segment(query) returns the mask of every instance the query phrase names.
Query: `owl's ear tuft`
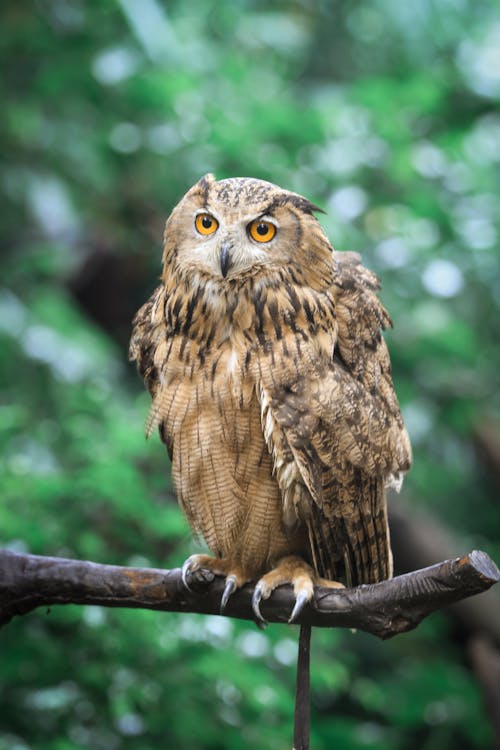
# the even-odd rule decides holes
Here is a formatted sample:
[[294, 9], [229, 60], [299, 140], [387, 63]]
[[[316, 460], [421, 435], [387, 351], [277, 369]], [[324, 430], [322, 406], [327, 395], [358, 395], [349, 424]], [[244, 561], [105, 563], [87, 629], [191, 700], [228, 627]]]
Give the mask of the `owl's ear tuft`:
[[292, 193], [287, 196], [287, 201], [293, 205], [298, 209], [304, 213], [312, 215], [314, 213], [326, 213], [324, 210], [308, 200], [299, 194]]
[[201, 193], [207, 195], [210, 188], [216, 181], [214, 175], [211, 173], [207, 173], [196, 183], [194, 187]]
[[307, 201], [307, 209], [304, 209], [309, 213], [317, 213], [326, 214], [327, 212], [323, 209], [315, 204], [311, 202]]
[[213, 174], [207, 173], [196, 182], [185, 194], [182, 200], [189, 198], [200, 196], [203, 204], [207, 203], [209, 192], [215, 182], [215, 178]]

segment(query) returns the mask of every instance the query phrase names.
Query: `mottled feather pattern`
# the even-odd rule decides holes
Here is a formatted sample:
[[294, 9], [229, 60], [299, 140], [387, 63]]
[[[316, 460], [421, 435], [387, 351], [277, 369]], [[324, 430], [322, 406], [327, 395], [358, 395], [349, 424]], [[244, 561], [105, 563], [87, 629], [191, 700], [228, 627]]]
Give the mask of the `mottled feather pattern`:
[[[153, 399], [147, 431], [158, 427], [172, 459], [173, 477], [179, 501], [195, 533], [201, 534], [215, 556], [233, 559], [250, 579], [262, 574], [285, 555], [298, 554], [311, 563], [318, 574], [354, 583], [375, 581], [392, 575], [384, 486], [410, 467], [410, 447], [394, 391], [388, 353], [380, 331], [392, 323], [377, 296], [378, 282], [353, 253], [335, 253], [312, 212], [317, 209], [304, 198], [262, 181], [241, 178], [217, 182], [208, 175], [193, 187], [171, 214], [166, 227], [162, 284], [136, 315], [130, 349]], [[227, 278], [217, 268], [219, 245], [198, 240], [193, 231], [193, 217], [202, 209], [214, 214], [235, 261]], [[245, 239], [245, 226], [262, 215], [277, 225], [276, 240], [264, 251]]]
[[277, 387], [269, 381], [267, 393], [276, 420], [286, 435], [304, 484], [304, 494], [301, 515], [308, 526], [315, 566], [322, 575], [329, 578], [348, 577], [351, 582], [367, 582], [387, 577], [392, 571], [388, 532], [384, 485], [410, 466], [411, 453], [393, 387], [386, 345], [380, 334], [380, 328], [390, 324], [390, 319], [375, 294], [378, 285], [374, 276], [360, 266], [358, 257], [349, 253], [336, 253], [336, 310], [337, 336], [334, 357], [329, 361], [322, 359], [290, 388], [289, 379]]

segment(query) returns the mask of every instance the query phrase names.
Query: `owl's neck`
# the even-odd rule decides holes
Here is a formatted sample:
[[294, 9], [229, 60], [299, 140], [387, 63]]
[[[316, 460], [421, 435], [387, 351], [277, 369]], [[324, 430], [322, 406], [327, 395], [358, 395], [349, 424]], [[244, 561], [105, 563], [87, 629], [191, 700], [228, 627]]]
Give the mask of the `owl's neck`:
[[315, 336], [335, 314], [335, 302], [330, 289], [316, 290], [304, 284], [301, 276], [289, 267], [270, 273], [268, 268], [262, 271], [231, 279], [217, 279], [206, 274], [195, 271], [177, 274], [164, 273], [165, 297], [165, 319], [168, 336], [180, 336], [191, 340], [207, 350], [217, 348], [232, 338], [244, 339], [248, 346], [266, 351], [274, 342], [291, 337], [305, 340]]

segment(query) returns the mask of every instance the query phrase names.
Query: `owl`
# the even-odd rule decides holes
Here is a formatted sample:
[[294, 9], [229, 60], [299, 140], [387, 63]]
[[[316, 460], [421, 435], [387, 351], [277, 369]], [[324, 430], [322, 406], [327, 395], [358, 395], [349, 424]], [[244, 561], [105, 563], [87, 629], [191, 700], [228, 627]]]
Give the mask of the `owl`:
[[262, 619], [261, 604], [277, 586], [290, 582], [295, 593], [292, 622], [312, 596], [314, 584], [336, 586], [375, 582], [392, 576], [392, 563], [386, 505], [386, 487], [400, 487], [403, 473], [410, 468], [411, 449], [394, 390], [387, 347], [380, 331], [392, 323], [377, 296], [379, 285], [376, 276], [362, 266], [356, 253], [334, 251], [314, 214], [320, 209], [303, 197], [268, 182], [250, 178], [216, 179], [206, 174], [187, 192], [165, 223], [162, 282], [134, 317], [130, 351], [153, 399], [146, 432], [158, 431], [171, 459], [173, 479], [178, 499], [195, 535], [203, 537], [211, 554], [193, 554], [182, 566], [185, 585], [201, 570], [226, 577], [221, 611], [234, 591], [249, 581], [257, 581], [252, 601], [256, 619]]

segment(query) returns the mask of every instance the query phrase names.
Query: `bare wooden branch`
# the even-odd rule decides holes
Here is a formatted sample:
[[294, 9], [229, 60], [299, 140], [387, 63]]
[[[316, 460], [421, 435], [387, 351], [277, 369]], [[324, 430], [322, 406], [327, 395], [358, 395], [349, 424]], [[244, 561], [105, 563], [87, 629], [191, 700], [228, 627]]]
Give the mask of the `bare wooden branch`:
[[[151, 609], [156, 610], [218, 614], [224, 582], [208, 573], [204, 584], [197, 583], [195, 591], [189, 591], [182, 585], [180, 569], [168, 570], [114, 566], [85, 561], [22, 554], [0, 549], [0, 624], [7, 624], [14, 616], [26, 614], [38, 607], [62, 604], [79, 604]], [[447, 561], [376, 584], [341, 590], [316, 587], [313, 604], [305, 608], [298, 621], [318, 627], [341, 627], [362, 629], [384, 639], [416, 627], [422, 619], [437, 609], [486, 590], [500, 579], [500, 571], [485, 552], [474, 551], [466, 556]], [[269, 622], [287, 622], [294, 603], [292, 587], [284, 586], [277, 589], [269, 600], [262, 604], [263, 614]], [[231, 597], [224, 614], [231, 617], [253, 620], [251, 603], [253, 585], [247, 585]]]

